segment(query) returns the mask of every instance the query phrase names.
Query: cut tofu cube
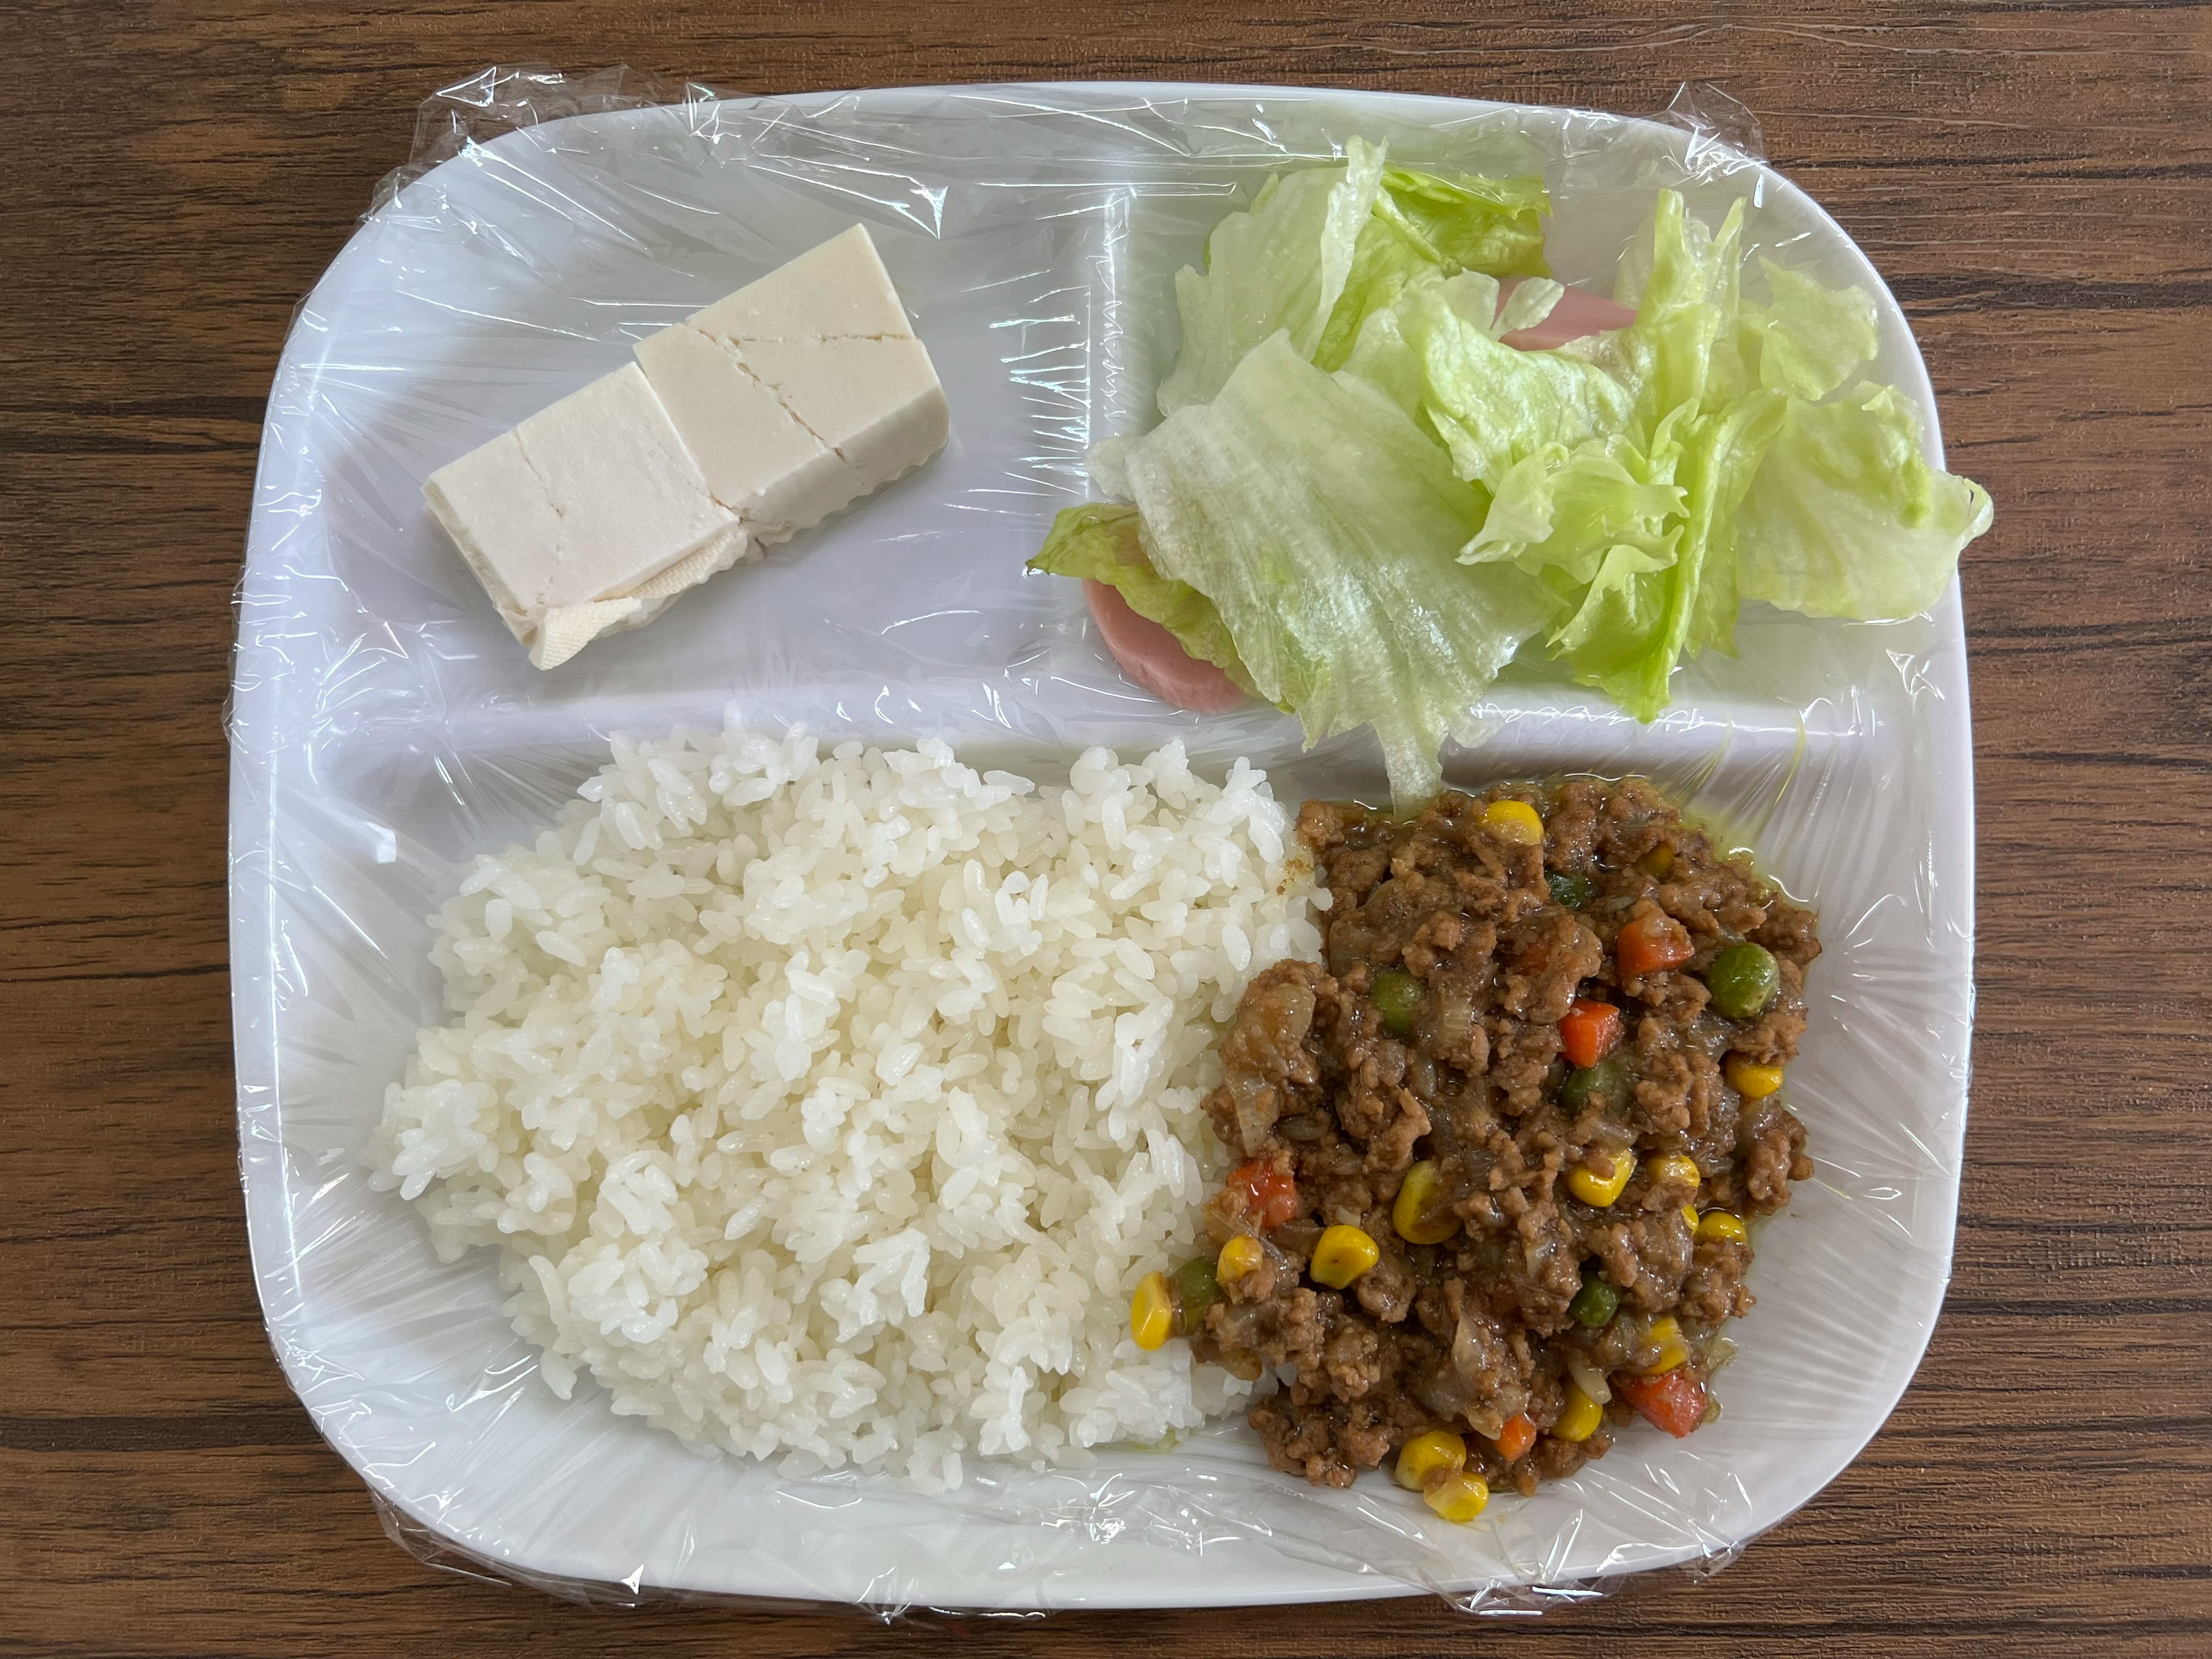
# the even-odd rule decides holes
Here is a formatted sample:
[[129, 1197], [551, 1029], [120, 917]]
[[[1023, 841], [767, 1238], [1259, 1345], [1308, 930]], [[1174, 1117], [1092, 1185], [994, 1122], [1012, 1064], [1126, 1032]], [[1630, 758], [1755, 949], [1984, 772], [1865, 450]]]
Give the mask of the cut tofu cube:
[[807, 428], [829, 444], [861, 480], [860, 494], [911, 471], [942, 448], [948, 433], [947, 407], [938, 377], [921, 343], [915, 338], [853, 337], [791, 341], [753, 341], [744, 347], [747, 364]]
[[941, 387], [865, 228], [857, 225], [737, 293], [638, 343], [635, 362], [586, 386], [432, 475], [424, 497], [537, 666], [553, 668], [602, 633], [648, 623], [678, 595], [760, 547], [808, 526], [928, 460], [946, 441], [949, 420]]
[[541, 669], [556, 665], [600, 633], [649, 621], [679, 591], [737, 562], [748, 550], [748, 538], [736, 514], [719, 503], [642, 372], [634, 362], [589, 385], [434, 474], [425, 487], [425, 499], [485, 587], [507, 623]]
[[636, 358], [700, 465], [705, 483], [717, 502], [744, 520], [757, 540], [778, 540], [824, 516], [862, 491], [857, 477], [844, 459], [796, 416], [772, 386], [748, 368], [737, 344], [679, 323], [653, 335], [636, 346]]
[[635, 354], [720, 503], [738, 514], [757, 543], [782, 539], [919, 466], [944, 446], [949, 422], [942, 389], [925, 349], [915, 337], [865, 228], [856, 226], [750, 285], [640, 343]]
[[910, 322], [867, 229], [858, 223], [690, 318], [689, 324], [716, 337], [749, 340], [811, 338], [847, 336], [913, 337]]

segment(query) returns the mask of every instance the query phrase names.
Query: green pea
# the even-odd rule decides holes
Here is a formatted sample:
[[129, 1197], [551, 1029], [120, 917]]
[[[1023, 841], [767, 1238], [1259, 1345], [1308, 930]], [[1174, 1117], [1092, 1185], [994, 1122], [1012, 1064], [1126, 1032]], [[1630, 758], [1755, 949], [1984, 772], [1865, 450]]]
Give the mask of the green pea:
[[1760, 1013], [1774, 998], [1779, 985], [1778, 966], [1771, 953], [1756, 943], [1742, 942], [1726, 947], [1715, 958], [1704, 976], [1716, 1011], [1730, 1018], [1748, 1019]]
[[1590, 1328], [1603, 1328], [1614, 1316], [1620, 1305], [1620, 1291], [1600, 1277], [1595, 1269], [1585, 1269], [1581, 1288], [1570, 1304], [1569, 1313], [1579, 1322]]
[[1571, 1111], [1580, 1111], [1595, 1100], [1607, 1100], [1619, 1097], [1626, 1080], [1626, 1064], [1622, 1055], [1615, 1052], [1595, 1066], [1571, 1071], [1562, 1085], [1560, 1097], [1562, 1106]]
[[1555, 872], [1547, 873], [1547, 881], [1554, 902], [1570, 909], [1578, 909], [1588, 904], [1595, 894], [1595, 884], [1586, 877]]
[[1219, 1295], [1215, 1260], [1202, 1255], [1183, 1264], [1170, 1276], [1170, 1287], [1182, 1331], [1187, 1335], [1202, 1328], [1206, 1310]]
[[1412, 1029], [1425, 994], [1425, 988], [1418, 977], [1401, 970], [1389, 969], [1376, 975], [1370, 985], [1370, 996], [1380, 1013], [1385, 1028], [1401, 1036]]

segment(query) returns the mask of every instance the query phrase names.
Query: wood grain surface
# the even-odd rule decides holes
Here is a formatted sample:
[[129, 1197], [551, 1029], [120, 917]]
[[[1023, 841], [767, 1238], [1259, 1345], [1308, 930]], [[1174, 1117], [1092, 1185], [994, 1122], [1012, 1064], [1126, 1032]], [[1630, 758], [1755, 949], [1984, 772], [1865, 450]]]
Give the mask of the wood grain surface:
[[[1404, 1655], [1455, 1652], [1980, 1656], [2068, 1649], [2148, 1656], [2212, 1653], [2212, 1064], [2204, 956], [2212, 789], [2212, 523], [2205, 476], [2212, 405], [2212, 6], [1717, 4], [1702, 15], [1631, 4], [1276, 0], [1274, 4], [747, 3], [743, 0], [0, 1], [0, 1654], [198, 1656], [891, 1652]], [[1758, 113], [1773, 160], [1822, 198], [1883, 269], [1912, 317], [1941, 394], [1953, 462], [1993, 490], [1998, 522], [1966, 561], [1978, 791], [1979, 1018], [1956, 1278], [1926, 1363], [1887, 1427], [1830, 1490], [1709, 1582], [1663, 1575], [1532, 1624], [1477, 1625], [1427, 1600], [1292, 1611], [880, 1625], [854, 1614], [674, 1607], [596, 1612], [429, 1569], [386, 1542], [361, 1483], [319, 1439], [271, 1360], [248, 1270], [236, 1169], [227, 975], [223, 696], [263, 400], [292, 311], [408, 145], [417, 100], [487, 63], [623, 63], [741, 92], [1006, 78], [1111, 76], [1342, 84], [1651, 112], [1686, 78], [1715, 82]]]

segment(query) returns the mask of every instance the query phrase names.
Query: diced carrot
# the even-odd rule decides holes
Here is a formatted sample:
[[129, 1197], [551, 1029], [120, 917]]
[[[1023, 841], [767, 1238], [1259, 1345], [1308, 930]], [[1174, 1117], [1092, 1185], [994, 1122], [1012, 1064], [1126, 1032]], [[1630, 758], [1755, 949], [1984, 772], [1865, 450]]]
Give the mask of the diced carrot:
[[1620, 1011], [1611, 1003], [1577, 998], [1559, 1025], [1562, 1052], [1570, 1065], [1580, 1070], [1596, 1066], [1621, 1040]]
[[1537, 1432], [1534, 1421], [1525, 1413], [1516, 1413], [1505, 1421], [1495, 1442], [1499, 1455], [1509, 1463], [1516, 1460], [1528, 1450], [1534, 1442]]
[[1269, 1159], [1256, 1159], [1233, 1170], [1224, 1186], [1242, 1193], [1245, 1212], [1262, 1229], [1281, 1226], [1297, 1216], [1298, 1206], [1294, 1176]]
[[1637, 916], [1621, 929], [1616, 940], [1616, 961], [1623, 978], [1638, 979], [1656, 971], [1676, 967], [1690, 960], [1695, 952], [1686, 931], [1680, 923], [1656, 908]]
[[1674, 1437], [1685, 1437], [1698, 1427], [1705, 1413], [1708, 1395], [1705, 1386], [1686, 1364], [1655, 1376], [1616, 1378], [1613, 1389], [1648, 1420]]

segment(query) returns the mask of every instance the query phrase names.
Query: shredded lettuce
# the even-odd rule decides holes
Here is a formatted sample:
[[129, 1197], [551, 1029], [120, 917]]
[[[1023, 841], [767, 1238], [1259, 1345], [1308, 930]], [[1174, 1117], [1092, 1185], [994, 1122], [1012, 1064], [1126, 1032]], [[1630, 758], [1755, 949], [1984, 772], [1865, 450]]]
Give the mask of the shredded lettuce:
[[1040, 552], [1029, 562], [1029, 568], [1043, 574], [1097, 580], [1114, 587], [1135, 613], [1170, 630], [1189, 655], [1220, 668], [1237, 687], [1251, 694], [1254, 685], [1215, 605], [1194, 587], [1157, 573], [1142, 548], [1139, 509], [1127, 505], [1091, 503], [1060, 510]]
[[[1502, 343], [1503, 319], [1495, 319], [1497, 284], [1486, 277], [1466, 275], [1410, 289], [1395, 308], [1396, 330], [1418, 360], [1424, 418], [1449, 451], [1459, 476], [1495, 490], [1513, 465], [1550, 446], [1574, 446], [1626, 428], [1633, 406], [1632, 395], [1616, 376], [1597, 364], [1559, 350], [1524, 352]], [[1363, 366], [1371, 374], [1390, 374], [1377, 363], [1389, 330], [1380, 325], [1366, 337]]]
[[1163, 415], [1209, 399], [1218, 393], [1247, 352], [1279, 331], [1286, 332], [1298, 354], [1310, 358], [1316, 351], [1355, 265], [1355, 249], [1381, 187], [1384, 152], [1355, 137], [1346, 147], [1346, 165], [1273, 175], [1249, 210], [1226, 217], [1209, 235], [1205, 272], [1184, 267], [1175, 285], [1182, 325], [1181, 355], [1158, 394]]
[[1433, 250], [1438, 264], [1443, 270], [1467, 270], [1497, 276], [1522, 276], [1548, 277], [1541, 219], [1549, 213], [1548, 194], [1540, 179], [1533, 176], [1502, 179], [1474, 175], [1445, 175], [1393, 167], [1382, 174], [1383, 201], [1376, 205], [1394, 212]]
[[1355, 137], [1346, 144], [1345, 165], [1273, 175], [1249, 210], [1224, 219], [1208, 238], [1205, 270], [1184, 268], [1176, 280], [1182, 334], [1181, 355], [1158, 395], [1163, 415], [1213, 397], [1248, 351], [1280, 330], [1301, 356], [1330, 371], [1344, 365], [1367, 319], [1393, 304], [1409, 284], [1422, 277], [1473, 270], [1492, 276], [1547, 276], [1541, 222], [1548, 201], [1541, 179], [1449, 176], [1384, 167], [1384, 149]]
[[[1649, 234], [1624, 260], [1620, 293], [1637, 308], [1632, 325], [1547, 350], [1517, 351], [1501, 337], [1542, 320], [1562, 294], [1543, 264], [1541, 183], [1452, 177], [1386, 167], [1382, 149], [1352, 139], [1344, 165], [1278, 176], [1210, 239], [1206, 271], [1179, 274], [1183, 350], [1159, 398], [1167, 420], [1150, 434], [1100, 445], [1092, 468], [1102, 488], [1136, 504], [1063, 512], [1034, 568], [1113, 582], [1135, 608], [1255, 692], [1298, 714], [1310, 741], [1373, 725], [1401, 806], [1434, 792], [1442, 742], [1468, 733], [1474, 708], [1502, 665], [1534, 637], [1571, 675], [1647, 721], [1664, 710], [1677, 665], [1703, 651], [1732, 652], [1739, 604], [1750, 598], [1815, 616], [1886, 619], [1923, 611], [1946, 590], [1963, 547], [1991, 523], [1987, 493], [1927, 462], [1914, 405], [1899, 391], [1861, 379], [1880, 345], [1873, 296], [1747, 252], [1744, 204], [1709, 227], [1671, 190], [1659, 192]], [[1527, 276], [1501, 307], [1501, 276]]]
[[1809, 276], [1763, 258], [1759, 261], [1773, 300], [1771, 305], [1742, 304], [1741, 351], [1747, 363], [1755, 363], [1762, 386], [1816, 402], [1838, 389], [1856, 369], [1875, 356], [1878, 342], [1873, 297], [1856, 287], [1831, 290]]
[[1206, 594], [1215, 605], [1259, 695], [1297, 712], [1310, 743], [1368, 724], [1381, 739], [1393, 795], [1408, 807], [1433, 796], [1441, 777], [1437, 754], [1447, 737], [1471, 737], [1475, 706], [1497, 674], [1554, 609], [1541, 583], [1508, 566], [1464, 569], [1455, 556], [1480, 526], [1486, 503], [1481, 491], [1455, 477], [1446, 453], [1389, 399], [1359, 376], [1320, 371], [1280, 332], [1250, 351], [1212, 402], [1182, 408], [1127, 451], [1127, 475], [1156, 568]]
[[1646, 721], [1664, 710], [1676, 665], [1705, 650], [1732, 651], [1739, 599], [1747, 596], [1816, 614], [1873, 617], [1912, 614], [1939, 597], [1966, 542], [1988, 526], [1986, 495], [1921, 461], [1910, 408], [1898, 396], [1819, 404], [1877, 349], [1873, 301], [1762, 260], [1769, 303], [1741, 300], [1743, 207], [1735, 204], [1716, 231], [1688, 214], [1677, 192], [1659, 196], [1635, 324], [1581, 349], [1515, 353], [1424, 292], [1402, 296], [1400, 327], [1421, 347], [1423, 416], [1451, 453], [1456, 471], [1494, 491], [1483, 526], [1460, 556], [1468, 563], [1506, 562], [1546, 580], [1565, 609], [1547, 642], [1573, 675]]
[[1943, 593], [1963, 545], [1987, 530], [1993, 520], [1990, 496], [1978, 483], [1931, 467], [1923, 456], [1918, 418], [1911, 404], [1893, 387], [1861, 384], [1843, 401], [1816, 405], [1793, 400], [1738, 517], [1743, 595], [1809, 615], [1864, 618], [1908, 617], [1930, 608]]

